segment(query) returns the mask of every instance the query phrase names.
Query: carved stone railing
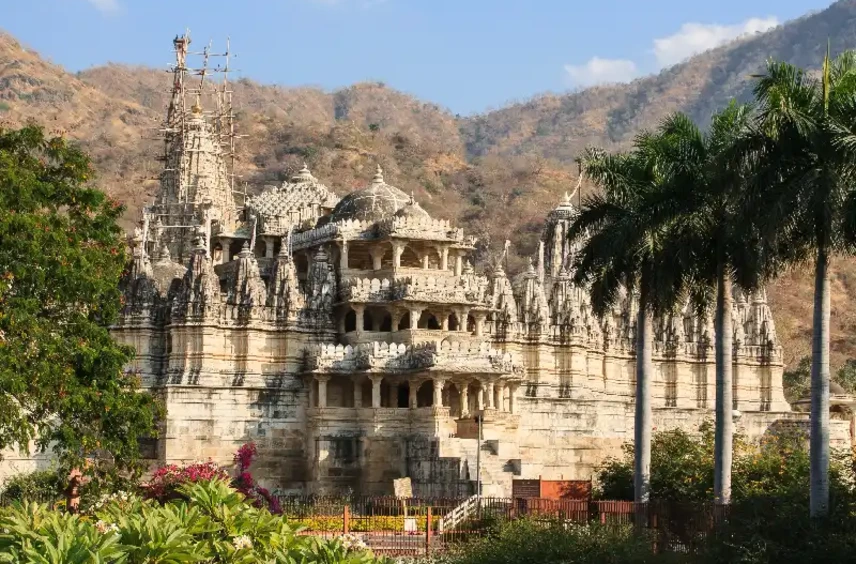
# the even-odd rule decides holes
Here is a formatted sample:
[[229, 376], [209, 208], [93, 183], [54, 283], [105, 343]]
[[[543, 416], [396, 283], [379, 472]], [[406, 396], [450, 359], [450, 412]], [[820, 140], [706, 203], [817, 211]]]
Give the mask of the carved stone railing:
[[401, 237], [410, 237], [423, 240], [430, 239], [463, 243], [464, 239], [463, 229], [457, 228], [452, 228], [450, 222], [446, 220], [418, 217], [401, 217], [393, 216], [382, 220], [377, 224], [378, 234], [383, 236], [394, 235]]
[[523, 364], [511, 354], [493, 349], [485, 342], [477, 343], [444, 341], [440, 344], [433, 342], [416, 345], [392, 344], [373, 342], [355, 346], [329, 345], [318, 345], [307, 350], [306, 363], [308, 371], [324, 373], [385, 372], [395, 373], [430, 370], [455, 373], [508, 375], [518, 377], [523, 375]]

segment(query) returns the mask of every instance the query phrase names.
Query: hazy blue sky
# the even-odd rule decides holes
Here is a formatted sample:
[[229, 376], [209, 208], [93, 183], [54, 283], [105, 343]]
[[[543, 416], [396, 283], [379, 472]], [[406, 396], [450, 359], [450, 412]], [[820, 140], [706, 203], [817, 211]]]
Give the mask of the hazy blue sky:
[[401, 0], [0, 0], [0, 26], [46, 57], [74, 71], [111, 61], [165, 67], [171, 60], [171, 39], [188, 27], [197, 48], [212, 38], [216, 49], [230, 35], [240, 74], [264, 83], [320, 86], [329, 90], [363, 80], [376, 80], [466, 115], [545, 91], [561, 91], [607, 81], [620, 81], [659, 70], [693, 53], [745, 32], [750, 33], [830, 5], [829, 0]]

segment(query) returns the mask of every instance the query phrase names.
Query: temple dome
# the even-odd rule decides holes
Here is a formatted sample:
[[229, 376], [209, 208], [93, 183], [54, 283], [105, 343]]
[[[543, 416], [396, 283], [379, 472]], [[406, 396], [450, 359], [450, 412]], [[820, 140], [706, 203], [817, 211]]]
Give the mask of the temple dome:
[[549, 217], [554, 220], [574, 217], [579, 213], [577, 208], [573, 205], [572, 201], [573, 195], [571, 194], [565, 193], [563, 200], [559, 205], [550, 212]]
[[375, 222], [392, 215], [410, 203], [412, 198], [399, 189], [386, 183], [383, 178], [382, 169], [378, 166], [377, 173], [369, 186], [345, 196], [334, 208], [329, 218], [330, 223], [345, 220], [357, 220]]
[[410, 202], [396, 211], [394, 215], [397, 217], [412, 218], [431, 219], [430, 215], [415, 201], [411, 200]]

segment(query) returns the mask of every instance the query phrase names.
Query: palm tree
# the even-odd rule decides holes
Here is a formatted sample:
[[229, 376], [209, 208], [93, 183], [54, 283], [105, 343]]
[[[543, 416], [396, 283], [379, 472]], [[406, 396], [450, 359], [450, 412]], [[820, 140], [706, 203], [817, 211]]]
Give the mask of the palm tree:
[[779, 250], [788, 249], [787, 260], [796, 261], [805, 252], [814, 256], [815, 273], [811, 388], [810, 477], [810, 511], [812, 516], [821, 517], [829, 513], [829, 339], [830, 295], [829, 262], [835, 252], [856, 242], [856, 192], [856, 54], [847, 51], [832, 61], [827, 52], [819, 79], [788, 63], [770, 61], [754, 89], [759, 109], [757, 129], [747, 145], [758, 155], [752, 181], [750, 208], [754, 210], [762, 236]]
[[676, 289], [691, 293], [700, 312], [709, 306], [711, 290], [715, 295], [715, 325], [716, 403], [714, 496], [717, 503], [729, 504], [731, 496], [731, 474], [734, 426], [733, 421], [732, 359], [733, 341], [732, 316], [732, 287], [735, 282], [744, 289], [754, 289], [769, 273], [771, 266], [762, 260], [765, 255], [759, 246], [750, 222], [740, 219], [743, 183], [748, 155], [740, 153], [737, 141], [747, 133], [751, 117], [750, 106], [733, 103], [713, 117], [709, 129], [705, 134], [687, 115], [676, 113], [666, 118], [657, 132], [663, 137], [661, 160], [665, 179], [662, 194], [665, 207], [659, 215], [672, 214], [672, 233], [678, 236], [675, 241], [665, 243], [666, 252], [675, 254], [691, 273], [691, 287]]
[[635, 141], [633, 151], [610, 154], [589, 148], [579, 159], [580, 172], [592, 180], [602, 189], [602, 193], [590, 195], [584, 200], [581, 211], [569, 230], [568, 238], [584, 241], [575, 261], [575, 282], [590, 286], [593, 308], [598, 316], [604, 316], [618, 300], [622, 287], [638, 295], [638, 310], [636, 326], [636, 402], [634, 426], [634, 500], [640, 504], [648, 503], [650, 490], [650, 452], [652, 424], [651, 385], [653, 374], [653, 315], [670, 307], [677, 299], [672, 290], [682, 286], [674, 280], [684, 271], [673, 267], [673, 255], [662, 252], [663, 242], [669, 238], [667, 221], [658, 223], [655, 213], [661, 203], [662, 175], [659, 155], [661, 139], [658, 135], [642, 134]]

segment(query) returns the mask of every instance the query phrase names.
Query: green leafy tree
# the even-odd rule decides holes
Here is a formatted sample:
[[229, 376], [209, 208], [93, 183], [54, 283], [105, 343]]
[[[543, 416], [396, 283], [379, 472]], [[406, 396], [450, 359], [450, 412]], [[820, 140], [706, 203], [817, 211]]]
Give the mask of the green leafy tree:
[[827, 53], [819, 79], [788, 63], [771, 61], [755, 87], [759, 115], [751, 149], [757, 155], [753, 189], [749, 193], [753, 221], [759, 225], [765, 240], [774, 242], [774, 248], [787, 251], [788, 259], [794, 261], [805, 255], [813, 256], [815, 269], [811, 394], [811, 495], [810, 512], [812, 516], [826, 516], [829, 504], [829, 389], [830, 381], [829, 350], [830, 288], [829, 261], [836, 251], [851, 247], [856, 239], [856, 116], [856, 52], [845, 52], [832, 61]]
[[675, 239], [665, 244], [666, 249], [686, 263], [682, 266], [691, 273], [690, 279], [679, 279], [688, 286], [682, 289], [691, 295], [699, 312], [708, 308], [711, 295], [715, 295], [715, 323], [716, 405], [714, 495], [717, 503], [730, 503], [732, 455], [734, 427], [732, 413], [732, 291], [735, 282], [748, 291], [757, 288], [761, 281], [773, 274], [778, 263], [763, 247], [752, 222], [741, 220], [744, 187], [743, 179], [750, 161], [739, 149], [739, 140], [748, 133], [751, 120], [750, 106], [733, 103], [713, 117], [708, 132], [703, 132], [687, 115], [676, 113], [666, 118], [658, 130], [662, 140], [659, 159], [664, 181], [662, 213], [671, 214], [676, 225], [669, 231]]
[[[805, 435], [797, 432], [783, 432], [766, 436], [758, 443], [749, 443], [736, 434], [734, 444], [733, 487], [734, 503], [758, 503], [768, 499], [783, 503], [805, 503], [808, 491], [810, 459]], [[655, 433], [652, 443], [651, 482], [651, 499], [687, 503], [703, 503], [708, 502], [713, 489], [714, 435], [712, 426], [708, 423], [701, 426], [699, 434], [677, 429]], [[630, 499], [629, 491], [632, 483], [633, 443], [626, 443], [622, 458], [607, 459], [597, 470], [598, 497], [605, 499]], [[835, 489], [839, 498], [852, 490], [853, 470], [848, 453], [838, 453], [831, 468]]]
[[805, 397], [807, 397], [810, 391], [811, 371], [811, 365], [812, 361], [811, 356], [805, 356], [799, 362], [797, 366], [792, 369], [783, 371], [783, 389], [786, 400], [791, 404]]
[[671, 214], [663, 214], [663, 136], [645, 133], [638, 136], [631, 152], [610, 154], [597, 150], [587, 150], [579, 160], [581, 173], [590, 178], [602, 189], [602, 193], [588, 196], [568, 233], [569, 239], [584, 241], [574, 263], [576, 283], [590, 285], [593, 309], [601, 317], [618, 301], [623, 289], [639, 297], [636, 325], [636, 382], [634, 430], [635, 458], [635, 501], [643, 503], [649, 499], [652, 419], [651, 386], [653, 375], [653, 315], [670, 310], [677, 300], [677, 294], [685, 285], [682, 278], [685, 274], [675, 254], [665, 247], [665, 242], [677, 240], [669, 231]]
[[[89, 184], [93, 174], [89, 158], [62, 138], [47, 138], [39, 127], [29, 126], [16, 130], [0, 129], [0, 330], [0, 449], [13, 446], [28, 452], [32, 445], [41, 450], [52, 448], [66, 468], [98, 455], [96, 461], [111, 460], [113, 469], [127, 466], [138, 458], [138, 437], [154, 434], [158, 409], [153, 397], [139, 391], [138, 377], [125, 371], [134, 351], [115, 342], [106, 329], [116, 319], [122, 300], [117, 286], [126, 261], [121, 229], [116, 225], [123, 207]], [[94, 470], [107, 466], [94, 463]]]

